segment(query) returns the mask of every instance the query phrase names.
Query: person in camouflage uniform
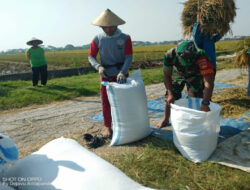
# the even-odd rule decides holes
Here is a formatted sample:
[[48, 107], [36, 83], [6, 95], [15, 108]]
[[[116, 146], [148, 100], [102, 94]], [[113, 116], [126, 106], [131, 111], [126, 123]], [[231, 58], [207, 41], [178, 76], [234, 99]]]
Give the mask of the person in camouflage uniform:
[[206, 112], [210, 111], [209, 105], [212, 95], [214, 85], [215, 71], [212, 64], [209, 59], [204, 50], [198, 49], [195, 45], [193, 41], [183, 41], [177, 45], [177, 47], [173, 48], [167, 52], [164, 56], [163, 73], [164, 71], [164, 84], [166, 88], [166, 95], [165, 114], [163, 120], [155, 127], [159, 129], [165, 126], [169, 125], [170, 109], [170, 103], [174, 103], [174, 101], [181, 98], [181, 94], [186, 84], [189, 97], [199, 97], [203, 99], [201, 106], [201, 110]]

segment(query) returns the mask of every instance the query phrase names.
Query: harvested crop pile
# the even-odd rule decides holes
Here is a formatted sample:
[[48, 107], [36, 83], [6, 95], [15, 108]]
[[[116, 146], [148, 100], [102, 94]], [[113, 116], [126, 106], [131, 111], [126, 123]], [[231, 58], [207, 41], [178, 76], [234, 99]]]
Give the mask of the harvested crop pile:
[[247, 54], [248, 48], [244, 48], [243, 50], [239, 51], [236, 55], [234, 64], [237, 68], [238, 67], [242, 68], [250, 66], [250, 55]]
[[244, 39], [244, 46], [249, 48], [250, 46], [250, 37], [248, 37]]
[[244, 113], [248, 112], [250, 108], [250, 98], [246, 96], [247, 92], [247, 89], [245, 88], [240, 87], [236, 88], [228, 89], [225, 90], [221, 93], [217, 94], [213, 94], [212, 101], [220, 105], [222, 108], [221, 115], [225, 118], [229, 117], [234, 118], [236, 118], [240, 116]]
[[244, 48], [238, 52], [237, 53], [235, 58], [234, 65], [237, 67], [243, 68], [246, 67], [250, 67], [250, 55], [248, 54], [247, 53], [250, 47], [250, 37], [249, 37], [244, 40]]
[[230, 31], [230, 22], [234, 22], [234, 18], [236, 15], [236, 9], [234, 0], [189, 0], [184, 3], [184, 8], [182, 14], [182, 25], [184, 30], [183, 35], [186, 36], [191, 36], [194, 22], [196, 22], [197, 18], [197, 13], [200, 12], [200, 26], [201, 32], [208, 35], [209, 36], [213, 36], [214, 34], [218, 34], [223, 37], [226, 33]]

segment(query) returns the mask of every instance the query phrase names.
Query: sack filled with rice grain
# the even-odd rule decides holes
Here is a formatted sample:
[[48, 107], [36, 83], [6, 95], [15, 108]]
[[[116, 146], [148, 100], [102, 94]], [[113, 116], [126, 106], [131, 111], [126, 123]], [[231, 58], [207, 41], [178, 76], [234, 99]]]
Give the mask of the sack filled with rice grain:
[[184, 36], [191, 36], [194, 22], [196, 22], [197, 18], [197, 14], [200, 13], [200, 26], [201, 32], [202, 32], [210, 36], [214, 36], [212, 35], [217, 34], [223, 36], [228, 32], [230, 31], [230, 22], [234, 22], [234, 18], [236, 15], [236, 9], [234, 0], [187, 0], [184, 4], [184, 8], [182, 14], [182, 25], [184, 30], [183, 33]]

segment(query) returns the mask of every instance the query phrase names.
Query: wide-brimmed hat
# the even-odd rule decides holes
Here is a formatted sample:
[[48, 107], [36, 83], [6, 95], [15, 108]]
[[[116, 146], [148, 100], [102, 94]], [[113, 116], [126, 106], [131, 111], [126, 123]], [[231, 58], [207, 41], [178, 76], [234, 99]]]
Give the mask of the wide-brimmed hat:
[[125, 21], [123, 20], [114, 13], [111, 10], [107, 9], [91, 22], [93, 25], [106, 27], [111, 26], [116, 26], [120, 25], [125, 24]]
[[34, 37], [25, 44], [29, 45], [33, 45], [32, 44], [35, 40], [38, 44], [42, 44], [43, 42], [43, 41], [38, 39]]

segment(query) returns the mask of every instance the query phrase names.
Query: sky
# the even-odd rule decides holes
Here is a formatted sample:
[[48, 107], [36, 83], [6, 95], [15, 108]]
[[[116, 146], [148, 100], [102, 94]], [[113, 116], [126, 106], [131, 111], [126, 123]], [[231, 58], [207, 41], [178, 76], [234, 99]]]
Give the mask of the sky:
[[[119, 27], [122, 31], [131, 36], [132, 41], [145, 41], [156, 42], [178, 40], [182, 39], [181, 14], [184, 7], [182, 3], [186, 0], [0, 0], [0, 21], [1, 25], [0, 32], [0, 51], [5, 51], [9, 49], [24, 48], [29, 48], [25, 43], [33, 37], [43, 40], [45, 46], [51, 45], [57, 47], [64, 47], [68, 44], [79, 46], [89, 44], [95, 35], [102, 32], [100, 27], [92, 25], [90, 22], [108, 8], [121, 18], [127, 22]], [[234, 22], [231, 27], [234, 36], [250, 36], [250, 0], [235, 0], [237, 10], [237, 15]]]

